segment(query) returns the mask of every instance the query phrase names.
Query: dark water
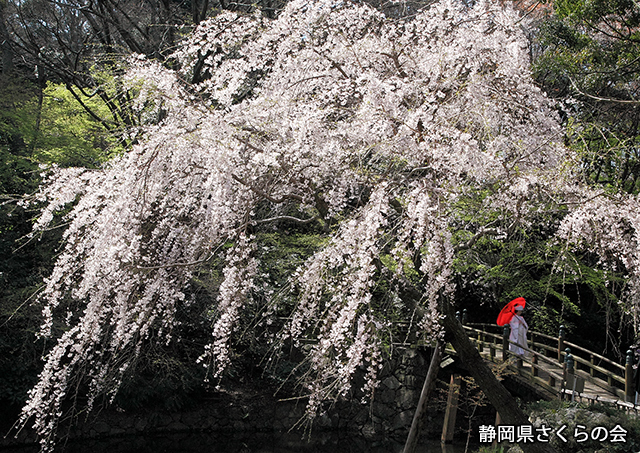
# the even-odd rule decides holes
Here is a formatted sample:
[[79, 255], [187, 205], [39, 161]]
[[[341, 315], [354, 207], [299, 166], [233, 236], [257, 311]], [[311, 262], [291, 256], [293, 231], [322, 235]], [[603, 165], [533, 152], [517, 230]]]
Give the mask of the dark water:
[[[356, 435], [344, 433], [313, 433], [310, 439], [300, 432], [273, 434], [245, 433], [233, 435], [213, 433], [179, 434], [144, 436], [137, 436], [68, 442], [64, 447], [60, 446], [56, 451], [63, 453], [400, 453], [403, 447], [401, 443], [388, 440], [368, 440]], [[464, 444], [442, 447], [438, 441], [431, 441], [418, 447], [419, 453], [464, 453]], [[0, 448], [3, 453], [37, 453], [38, 447]], [[477, 446], [471, 446], [469, 452], [477, 450]]]

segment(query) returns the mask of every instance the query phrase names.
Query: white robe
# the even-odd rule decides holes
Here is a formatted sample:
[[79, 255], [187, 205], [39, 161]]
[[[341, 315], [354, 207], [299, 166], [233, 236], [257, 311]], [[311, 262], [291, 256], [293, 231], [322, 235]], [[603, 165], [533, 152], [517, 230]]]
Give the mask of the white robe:
[[[528, 325], [524, 318], [519, 315], [515, 314], [509, 324], [511, 329], [510, 333], [509, 340], [516, 343], [521, 346], [528, 347], [527, 338]], [[511, 352], [515, 354], [521, 356], [525, 356], [526, 350], [514, 344], [510, 344], [509, 348]]]

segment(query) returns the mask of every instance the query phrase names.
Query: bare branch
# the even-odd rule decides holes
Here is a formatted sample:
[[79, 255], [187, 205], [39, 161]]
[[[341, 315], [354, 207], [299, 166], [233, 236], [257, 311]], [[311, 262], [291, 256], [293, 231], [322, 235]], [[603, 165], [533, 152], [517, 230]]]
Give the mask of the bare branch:
[[481, 238], [487, 235], [496, 235], [500, 232], [495, 228], [483, 228], [479, 231], [471, 238], [466, 242], [455, 247], [456, 252], [469, 249]]
[[335, 68], [336, 69], [347, 79], [351, 79], [351, 78], [345, 71], [340, 64], [329, 57], [320, 52], [315, 49], [314, 48], [314, 52], [328, 60], [331, 64], [331, 68]]
[[283, 215], [281, 216], [277, 216], [265, 219], [253, 221], [256, 224], [261, 224], [276, 221], [286, 220], [295, 222], [301, 224], [308, 224], [314, 221], [319, 219], [318, 214], [308, 219], [302, 219], [292, 216]]
[[245, 180], [234, 174], [231, 174], [233, 179], [247, 187], [255, 193], [264, 198], [274, 203], [279, 204], [284, 202], [287, 200], [295, 200], [301, 202], [303, 201], [303, 197], [299, 195], [295, 194], [285, 194], [279, 198], [275, 198], [261, 189], [256, 187], [245, 181]]
[[289, 89], [298, 84], [303, 83], [307, 81], [316, 79], [321, 78], [327, 77], [329, 75], [323, 74], [321, 75], [304, 78], [300, 80], [293, 83], [286, 88]]
[[264, 150], [255, 146], [256, 145], [251, 144], [248, 140], [238, 136], [234, 136], [234, 138], [249, 148], [257, 152], [264, 153]]
[[580, 90], [575, 82], [572, 78], [569, 78], [572, 86], [578, 93], [584, 96], [598, 101], [605, 102], [610, 102], [623, 104], [640, 105], [640, 101], [632, 100], [626, 100], [610, 98], [606, 98], [593, 95], [584, 92]]
[[402, 65], [399, 61], [399, 57], [398, 53], [394, 51], [395, 52], [391, 53], [381, 52], [381, 54], [391, 59], [393, 62], [395, 66], [398, 71], [399, 75], [403, 78], [407, 77], [407, 76], [406, 72], [402, 69]]

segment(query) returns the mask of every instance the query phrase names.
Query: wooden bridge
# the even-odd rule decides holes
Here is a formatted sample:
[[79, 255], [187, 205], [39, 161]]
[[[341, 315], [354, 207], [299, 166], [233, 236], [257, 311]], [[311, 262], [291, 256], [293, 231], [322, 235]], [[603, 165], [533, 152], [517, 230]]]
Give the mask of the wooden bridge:
[[481, 355], [488, 361], [501, 365], [515, 379], [521, 384], [527, 386], [546, 399], [563, 398], [574, 400], [586, 400], [615, 405], [630, 412], [638, 413], [640, 409], [640, 399], [636, 400], [636, 395], [633, 383], [633, 351], [627, 351], [625, 364], [622, 365], [567, 340], [563, 325], [558, 336], [554, 337], [533, 331], [528, 332], [528, 348], [524, 357], [517, 356], [509, 351], [509, 326], [501, 327], [494, 324], [478, 324], [468, 323], [463, 326], [475, 343]]

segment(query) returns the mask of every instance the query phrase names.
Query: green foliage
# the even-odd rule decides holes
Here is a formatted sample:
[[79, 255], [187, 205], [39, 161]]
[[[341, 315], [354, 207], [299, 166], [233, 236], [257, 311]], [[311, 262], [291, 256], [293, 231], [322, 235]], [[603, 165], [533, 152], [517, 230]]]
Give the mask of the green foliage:
[[[114, 137], [106, 132], [102, 124], [87, 112], [64, 86], [50, 82], [41, 90], [27, 81], [17, 80], [6, 85], [0, 91], [0, 176], [0, 190], [2, 194], [11, 193], [16, 194], [33, 191], [39, 182], [37, 164], [56, 164], [62, 166], [75, 166], [95, 168], [122, 151]], [[109, 109], [96, 97], [80, 96], [82, 102], [95, 113], [106, 116]]]
[[[396, 272], [398, 268], [398, 263], [391, 254], [387, 254], [380, 257], [383, 265], [392, 272]], [[411, 280], [414, 281], [418, 280], [420, 276], [418, 272], [412, 267], [407, 263], [403, 263], [403, 272], [406, 277]]]
[[[460, 250], [456, 253], [455, 268], [457, 273], [458, 305], [460, 310], [467, 309], [469, 321], [494, 323], [499, 311], [508, 301], [521, 296], [527, 300], [526, 317], [531, 329], [555, 336], [562, 324], [574, 340], [587, 344], [595, 350], [605, 350], [605, 342], [616, 340], [605, 333], [612, 325], [601, 322], [604, 317], [612, 322], [619, 320], [615, 307], [624, 289], [625, 280], [610, 270], [606, 272], [600, 268], [596, 259], [593, 255], [572, 253], [554, 240], [558, 225], [566, 211], [549, 200], [548, 207], [535, 214], [535, 221], [525, 224], [505, 224], [499, 211], [488, 209], [485, 203], [487, 193], [471, 193], [459, 202], [455, 215], [466, 224], [477, 224], [477, 229], [454, 230], [456, 243]], [[491, 190], [501, 190], [498, 183]], [[580, 337], [586, 332], [585, 338]]]
[[[259, 272], [254, 281], [255, 285], [252, 296], [252, 302], [244, 307], [240, 315], [245, 325], [251, 325], [252, 329], [240, 330], [233, 333], [231, 354], [235, 356], [232, 364], [225, 374], [225, 378], [237, 384], [243, 383], [245, 378], [258, 377], [266, 377], [273, 383], [279, 386], [284, 384], [293, 372], [301, 372], [299, 357], [294, 350], [291, 356], [273, 360], [264, 359], [271, 356], [271, 350], [285, 319], [291, 312], [296, 301], [291, 290], [290, 281], [291, 277], [300, 266], [326, 243], [326, 236], [312, 226], [291, 225], [287, 234], [277, 234], [272, 232], [272, 227], [258, 228], [254, 232], [256, 243], [255, 255], [260, 265]], [[212, 320], [217, 319], [217, 314], [211, 310], [212, 302], [217, 296], [217, 289], [221, 281], [224, 261], [218, 256], [202, 267], [191, 283], [191, 292], [197, 305], [201, 307], [201, 311], [191, 318], [190, 322], [199, 324], [200, 336], [193, 336], [193, 344], [199, 345], [198, 357], [211, 335], [210, 331]]]
[[566, 320], [563, 320], [558, 310], [549, 306], [542, 306], [533, 311], [529, 318], [530, 329], [552, 336], [557, 336], [559, 331], [559, 326], [567, 324]]
[[[499, 311], [508, 301], [521, 296], [527, 300], [526, 317], [531, 329], [553, 336], [557, 335], [560, 325], [564, 325], [567, 333], [575, 340], [596, 350], [603, 350], [607, 338], [606, 329], [612, 326], [619, 316], [615, 308], [624, 289], [624, 280], [613, 272], [599, 269], [593, 256], [572, 254], [555, 245], [548, 245], [552, 235], [523, 228], [515, 232], [509, 241], [500, 241], [488, 236], [478, 239], [474, 252], [464, 251], [456, 257], [456, 269], [461, 277], [458, 283], [461, 295], [459, 302], [460, 307], [468, 310], [468, 319], [473, 322], [494, 322]], [[611, 321], [608, 327], [602, 320], [606, 318]], [[614, 349], [621, 346], [616, 344]]]
[[632, 193], [640, 192], [640, 157], [638, 153], [640, 116], [638, 110], [640, 67], [640, 5], [630, 0], [555, 0], [554, 14], [541, 25], [539, 39], [542, 51], [534, 63], [535, 77], [549, 94], [565, 103], [563, 113], [566, 120], [568, 142], [582, 159], [585, 176], [594, 183], [612, 190], [622, 190]]
[[0, 144], [0, 194], [8, 194], [17, 195], [34, 191], [37, 186], [38, 176], [37, 178], [38, 168], [31, 159], [21, 155], [11, 153], [8, 146]]
[[[456, 215], [462, 217], [461, 222], [477, 224], [477, 231], [456, 231], [455, 241], [461, 249], [455, 260], [456, 271], [461, 277], [458, 282], [458, 287], [463, 291], [462, 308], [470, 309], [469, 318], [482, 322], [494, 322], [499, 309], [508, 301], [521, 296], [528, 300], [528, 309], [542, 307], [549, 305], [559, 309], [569, 299], [562, 297], [563, 291], [561, 279], [554, 271], [554, 263], [558, 253], [557, 249], [548, 245], [555, 232], [563, 213], [556, 210], [543, 211], [536, 214], [537, 220], [527, 225], [505, 224], [501, 212], [486, 207], [485, 200], [490, 193], [486, 193], [473, 193], [459, 202]], [[492, 319], [477, 319], [476, 316], [487, 316], [486, 304], [495, 308], [490, 311]], [[480, 301], [484, 307], [480, 309], [465, 301]], [[496, 192], [501, 190], [500, 183], [496, 183], [490, 190]], [[466, 246], [471, 242], [473, 246]]]
[[265, 267], [265, 274], [270, 275], [270, 282], [275, 288], [280, 288], [286, 285], [290, 277], [300, 265], [302, 265], [307, 258], [320, 249], [326, 242], [326, 237], [313, 232], [307, 233], [300, 233], [292, 232], [292, 234], [287, 235], [265, 232], [260, 232], [257, 235], [261, 250], [259, 251], [260, 259]]
[[254, 304], [246, 308], [242, 315], [247, 321], [258, 320], [257, 330], [249, 335], [248, 331], [241, 342], [249, 353], [265, 356], [269, 347], [259, 338], [262, 333], [266, 334], [278, 331], [281, 326], [263, 322], [268, 317], [272, 319], [287, 316], [291, 313], [295, 300], [291, 291], [290, 282], [291, 277], [296, 271], [311, 255], [319, 250], [326, 242], [325, 236], [313, 231], [296, 231], [292, 229], [291, 234], [278, 234], [265, 231], [256, 233], [257, 245], [256, 255], [260, 263], [260, 274], [256, 280], [256, 287], [254, 291]]
[[[49, 82], [43, 92], [43, 99], [40, 129], [34, 132], [31, 142], [34, 149], [33, 157], [36, 161], [46, 163], [55, 163], [61, 166], [77, 166], [93, 168], [97, 167], [120, 151], [113, 136], [107, 135], [101, 123], [91, 116], [87, 112], [64, 86]], [[100, 117], [106, 117], [110, 112], [97, 96], [91, 97], [81, 96], [83, 102]]]

